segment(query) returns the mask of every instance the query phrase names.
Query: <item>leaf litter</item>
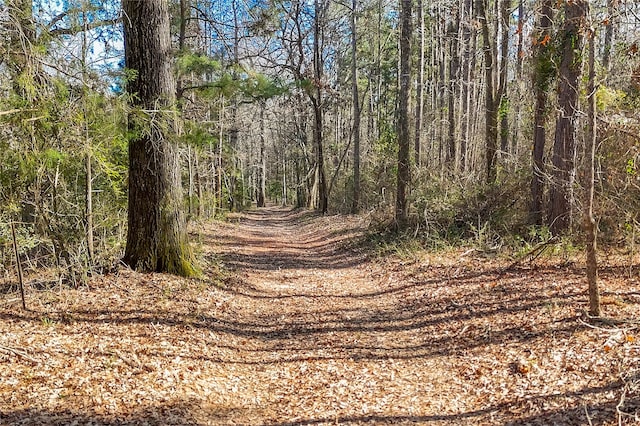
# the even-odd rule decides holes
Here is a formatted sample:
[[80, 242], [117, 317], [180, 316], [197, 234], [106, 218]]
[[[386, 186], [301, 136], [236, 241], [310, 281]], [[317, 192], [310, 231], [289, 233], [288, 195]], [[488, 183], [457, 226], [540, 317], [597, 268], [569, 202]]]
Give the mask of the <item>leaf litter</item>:
[[[366, 226], [358, 216], [316, 216], [308, 212], [270, 208], [233, 216], [231, 222], [206, 224], [200, 230], [202, 258], [210, 266], [202, 279], [184, 279], [161, 274], [141, 274], [126, 269], [93, 278], [87, 287], [76, 289], [30, 290], [28, 312], [22, 311], [10, 294], [0, 308], [0, 424], [177, 425], [487, 424], [590, 424], [607, 425], [630, 424], [640, 422], [640, 347], [637, 323], [611, 325], [588, 322], [584, 313], [587, 301], [583, 271], [577, 265], [542, 259], [508, 268], [509, 261], [468, 256], [469, 252], [423, 253], [412, 263], [393, 256], [376, 257], [359, 242]], [[622, 261], [609, 259], [601, 274], [604, 310], [608, 317], [639, 319], [640, 285]], [[220, 262], [225, 275], [220, 285]]]

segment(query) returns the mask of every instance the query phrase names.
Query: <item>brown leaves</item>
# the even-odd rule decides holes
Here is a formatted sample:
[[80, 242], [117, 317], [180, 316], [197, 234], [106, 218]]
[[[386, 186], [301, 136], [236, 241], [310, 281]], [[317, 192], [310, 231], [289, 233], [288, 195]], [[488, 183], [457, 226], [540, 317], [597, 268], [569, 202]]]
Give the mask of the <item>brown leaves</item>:
[[[437, 254], [416, 253], [412, 262], [391, 258], [367, 260], [365, 252], [350, 249], [349, 242], [361, 225], [356, 217], [322, 217], [273, 209], [239, 217], [241, 225], [217, 224], [205, 229], [204, 256], [220, 258], [233, 270], [223, 288], [212, 281], [187, 280], [158, 274], [139, 274], [124, 269], [115, 275], [96, 277], [90, 288], [36, 294], [42, 303], [26, 315], [9, 306], [0, 309], [0, 347], [22, 350], [37, 363], [0, 349], [0, 423], [78, 424], [310, 424], [359, 423], [393, 424], [429, 422], [435, 424], [584, 424], [586, 406], [595, 424], [616, 424], [616, 408], [623, 391], [617, 377], [640, 359], [636, 331], [585, 327], [578, 319], [586, 299], [580, 271], [543, 262], [502, 272], [507, 262], [462, 256], [463, 251]], [[626, 294], [637, 292], [637, 285], [603, 272], [603, 285], [615, 302], [604, 305], [608, 315], [639, 316], [639, 303]]]
[[539, 44], [543, 46], [546, 46], [549, 42], [551, 40], [551, 36], [549, 34], [545, 34], [543, 38], [540, 40]]

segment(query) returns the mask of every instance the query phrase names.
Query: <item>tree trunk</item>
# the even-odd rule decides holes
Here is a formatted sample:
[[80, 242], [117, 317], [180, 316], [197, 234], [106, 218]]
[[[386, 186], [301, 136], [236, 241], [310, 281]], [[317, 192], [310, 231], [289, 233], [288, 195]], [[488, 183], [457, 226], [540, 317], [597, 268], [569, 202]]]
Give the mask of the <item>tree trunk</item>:
[[409, 116], [409, 104], [411, 77], [410, 59], [411, 51], [412, 25], [412, 0], [401, 0], [400, 20], [401, 24], [400, 47], [400, 82], [399, 101], [398, 124], [398, 160], [397, 183], [395, 217], [398, 228], [402, 229], [407, 226], [408, 220], [408, 212], [407, 193], [410, 182], [410, 151]]
[[449, 67], [449, 74], [448, 78], [449, 82], [448, 99], [448, 138], [446, 158], [445, 162], [449, 163], [451, 172], [455, 170], [456, 149], [455, 128], [455, 109], [456, 89], [458, 81], [459, 55], [458, 50], [459, 45], [458, 41], [459, 21], [460, 17], [457, 8], [453, 13], [448, 31], [450, 40]]
[[497, 103], [496, 108], [499, 109], [500, 123], [500, 148], [503, 155], [508, 151], [508, 140], [509, 132], [507, 86], [507, 81], [509, 54], [509, 39], [510, 17], [510, 6], [511, 0], [502, 0], [500, 10], [500, 25], [501, 29], [500, 46], [500, 60], [499, 83]]
[[257, 195], [256, 203], [257, 207], [265, 207], [266, 189], [266, 166], [265, 143], [264, 116], [264, 112], [265, 106], [263, 101], [260, 106], [260, 152], [260, 156], [259, 160], [260, 164], [258, 176]]
[[202, 181], [200, 167], [200, 155], [198, 150], [195, 150], [194, 154], [195, 168], [195, 174], [196, 196], [198, 201], [197, 210], [197, 216], [201, 219], [204, 215], [203, 207], [204, 203], [203, 196]]
[[544, 152], [546, 141], [546, 129], [545, 122], [547, 117], [548, 91], [555, 73], [553, 69], [551, 46], [550, 42], [553, 16], [553, 0], [544, 0], [539, 17], [538, 30], [534, 39], [534, 63], [533, 86], [535, 101], [534, 124], [532, 159], [533, 171], [531, 185], [531, 203], [529, 211], [529, 223], [536, 225], [542, 225], [543, 217], [543, 201], [545, 174]]
[[551, 231], [556, 235], [568, 230], [571, 224], [573, 201], [573, 185], [575, 177], [575, 127], [578, 111], [579, 83], [582, 64], [583, 36], [582, 32], [585, 27], [586, 11], [588, 6], [586, 0], [575, 0], [565, 4], [565, 20], [563, 29], [560, 36], [560, 51], [562, 55], [559, 70], [558, 95], [558, 107], [559, 111], [556, 123], [556, 127], [552, 161], [553, 167], [553, 184], [550, 195], [550, 206], [549, 223]]
[[[471, 88], [473, 71], [472, 56], [473, 53], [471, 40], [472, 36], [473, 0], [463, 0], [463, 25], [462, 38], [464, 53], [462, 76], [462, 87], [461, 91], [462, 105], [461, 107], [463, 119], [463, 127], [460, 148], [460, 170], [463, 174], [466, 168], [468, 142], [470, 138], [471, 114], [471, 102], [473, 90]], [[474, 28], [473, 33], [475, 38], [476, 32]]]
[[187, 217], [189, 221], [194, 213], [194, 183], [194, 173], [192, 149], [191, 145], [187, 145], [187, 160], [188, 182], [188, 187], [187, 191], [188, 199], [188, 206]]
[[126, 67], [136, 75], [127, 82], [127, 90], [132, 96], [132, 110], [129, 116], [129, 168], [128, 231], [124, 262], [135, 270], [165, 272], [186, 276], [194, 274], [182, 210], [182, 193], [180, 183], [180, 172], [175, 142], [171, 140], [171, 130], [177, 117], [173, 106], [175, 99], [175, 84], [171, 68], [170, 47], [170, 25], [167, 0], [123, 0], [123, 12], [127, 18], [124, 26]]
[[520, 124], [522, 121], [521, 113], [522, 107], [522, 102], [516, 100], [523, 98], [524, 88], [523, 74], [524, 52], [524, 25], [526, 19], [524, 5], [524, 0], [519, 0], [518, 5], [517, 48], [516, 53], [515, 86], [516, 92], [513, 98], [515, 100], [514, 105], [513, 129], [511, 137], [511, 151], [516, 160], [519, 158], [519, 150]]
[[315, 9], [314, 32], [313, 42], [315, 90], [311, 97], [314, 113], [314, 141], [316, 149], [316, 165], [317, 171], [316, 178], [318, 203], [317, 208], [324, 215], [328, 210], [328, 190], [325, 171], [323, 147], [323, 101], [322, 92], [323, 62], [320, 41], [322, 37], [322, 27], [320, 22], [324, 13], [324, 4], [320, 5], [321, 0], [315, 0]]
[[424, 93], [425, 71], [425, 23], [423, 11], [424, 5], [422, 0], [417, 0], [416, 8], [418, 25], [420, 26], [419, 35], [420, 42], [418, 56], [419, 61], [418, 68], [418, 75], [416, 100], [415, 121], [414, 151], [415, 163], [416, 167], [420, 167], [421, 163], [422, 127], [424, 108]]
[[491, 36], [486, 12], [486, 0], [477, 0], [477, 6], [478, 18], [482, 26], [485, 79], [485, 138], [486, 182], [493, 185], [497, 176], [496, 164], [497, 148], [498, 124], [497, 97], [495, 91], [495, 70], [496, 62], [491, 41], [494, 38]]
[[357, 4], [358, 0], [352, 0], [352, 5], [351, 28], [352, 32], [351, 37], [351, 58], [352, 62], [351, 67], [353, 114], [353, 138], [354, 144], [353, 151], [354, 171], [353, 176], [354, 180], [353, 191], [353, 202], [351, 211], [354, 215], [360, 211], [360, 193], [361, 189], [360, 164], [360, 114], [361, 116], [358, 85], [357, 62]]
[[607, 17], [605, 21], [605, 30], [603, 51], [602, 60], [602, 66], [606, 73], [609, 69], [610, 63], [611, 52], [613, 44], [614, 32], [614, 23], [615, 17], [617, 13], [617, 8], [618, 0], [607, 0]]
[[[187, 22], [190, 12], [190, 0], [179, 0], [179, 12], [180, 14], [178, 42], [178, 47], [181, 54], [185, 53], [186, 41], [186, 34]], [[183, 93], [182, 85], [183, 86], [182, 78], [178, 78], [176, 84], [176, 95], [179, 100], [182, 97]]]
[[282, 189], [282, 206], [286, 206], [288, 203], [288, 191], [287, 186], [288, 184], [287, 179], [287, 175], [288, 169], [286, 165], [287, 163], [287, 159], [286, 152], [283, 152], [283, 156], [282, 163], [283, 168]]
[[595, 72], [595, 30], [592, 28], [589, 34], [588, 48], [589, 52], [588, 63], [589, 69], [587, 93], [588, 97], [588, 119], [586, 135], [586, 150], [587, 159], [586, 164], [585, 207], [584, 228], [586, 244], [586, 270], [588, 283], [589, 305], [589, 314], [595, 316], [600, 316], [600, 296], [597, 279], [597, 271], [596, 244], [597, 230], [593, 212], [595, 177], [595, 159], [597, 139], [596, 118], [596, 95]]
[[438, 155], [438, 164], [443, 173], [446, 162], [446, 154], [445, 123], [445, 108], [447, 97], [446, 95], [447, 91], [447, 47], [445, 17], [445, 5], [441, 2], [436, 5], [436, 17], [437, 43], [435, 47], [436, 54], [435, 58], [435, 66], [437, 66], [437, 83], [438, 91], [434, 94], [436, 98], [437, 110], [437, 124], [436, 147]]
[[221, 211], [223, 207], [223, 187], [222, 183], [223, 173], [223, 144], [224, 132], [225, 110], [225, 99], [223, 95], [220, 98], [220, 112], [219, 123], [218, 146], [216, 174], [217, 204], [219, 210]]
[[93, 190], [92, 149], [89, 128], [89, 124], [87, 112], [88, 108], [87, 102], [88, 90], [87, 79], [88, 81], [88, 69], [87, 65], [88, 53], [88, 29], [89, 21], [86, 15], [86, 1], [81, 4], [83, 9], [82, 18], [82, 23], [83, 27], [81, 49], [82, 73], [83, 88], [82, 93], [83, 127], [85, 150], [85, 217], [85, 222], [86, 230], [85, 237], [87, 245], [87, 253], [89, 269], [92, 269], [95, 261], [94, 246], [93, 201]]

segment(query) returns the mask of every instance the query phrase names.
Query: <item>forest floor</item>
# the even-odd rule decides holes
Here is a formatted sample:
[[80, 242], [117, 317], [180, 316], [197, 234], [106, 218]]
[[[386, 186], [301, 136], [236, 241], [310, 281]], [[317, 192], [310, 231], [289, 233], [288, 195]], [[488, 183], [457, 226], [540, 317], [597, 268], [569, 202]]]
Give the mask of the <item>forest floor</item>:
[[[308, 212], [269, 208], [231, 217], [231, 222], [202, 225], [192, 236], [205, 265], [204, 278], [187, 280], [161, 274], [140, 274], [126, 269], [94, 278], [83, 288], [28, 289], [28, 311], [23, 311], [14, 292], [0, 296], [0, 424], [21, 425], [335, 425], [433, 424], [438, 425], [606, 425], [640, 423], [640, 334], [637, 324], [590, 323], [585, 320], [586, 285], [580, 263], [538, 258], [508, 268], [510, 260], [480, 257], [478, 252], [461, 250], [381, 257], [366, 246], [364, 219], [354, 216], [317, 216]], [[604, 311], [608, 317], [640, 319], [640, 287], [637, 268], [631, 272], [620, 262], [611, 261], [601, 271]]]

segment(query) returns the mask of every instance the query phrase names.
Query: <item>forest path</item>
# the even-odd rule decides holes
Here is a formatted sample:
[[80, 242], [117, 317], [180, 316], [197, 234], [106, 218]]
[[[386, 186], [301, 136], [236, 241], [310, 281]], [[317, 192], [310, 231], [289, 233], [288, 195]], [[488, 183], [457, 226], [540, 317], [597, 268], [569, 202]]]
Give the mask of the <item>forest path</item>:
[[[587, 295], [582, 271], [574, 266], [541, 260], [505, 271], [506, 262], [461, 251], [380, 256], [367, 247], [363, 219], [356, 216], [325, 216], [273, 207], [230, 216], [228, 222], [205, 223], [191, 233], [206, 267], [202, 279], [184, 279], [164, 274], [142, 274], [123, 268], [112, 274], [94, 276], [88, 286], [44, 288], [33, 278], [27, 288], [29, 310], [24, 312], [11, 288], [0, 294], [0, 425], [270, 425], [472, 425], [631, 424], [623, 412], [640, 415], [640, 352], [635, 329], [607, 330], [580, 322]], [[640, 282], [627, 279], [628, 268], [612, 267], [601, 271], [606, 315], [630, 318], [640, 318]]]
[[206, 243], [235, 275], [227, 281], [226, 289], [234, 294], [228, 310], [245, 320], [238, 327], [247, 339], [237, 350], [235, 362], [251, 366], [249, 376], [243, 379], [248, 389], [261, 398], [252, 409], [264, 412], [264, 419], [288, 419], [283, 424], [327, 424], [342, 423], [409, 424], [417, 421], [450, 423], [469, 401], [452, 401], [452, 394], [463, 394], [464, 379], [451, 377], [450, 365], [456, 354], [438, 345], [426, 328], [436, 328], [443, 318], [425, 318], [419, 312], [427, 308], [415, 298], [416, 283], [406, 281], [400, 264], [392, 265], [378, 259], [371, 260], [355, 243], [363, 232], [362, 219], [354, 216], [320, 217], [310, 212], [287, 210], [273, 207], [237, 215], [237, 222], [218, 229]]
[[541, 270], [517, 269], [504, 274], [505, 263], [448, 252], [442, 255], [422, 253], [404, 260], [395, 256], [369, 258], [361, 237], [365, 231], [360, 216], [318, 216], [310, 212], [268, 208], [237, 215], [235, 223], [219, 226], [206, 242], [234, 273], [225, 286], [235, 296], [228, 301], [234, 319], [242, 318], [237, 330], [245, 339], [235, 349], [233, 361], [248, 367], [249, 374], [241, 380], [256, 400], [244, 413], [257, 415], [250, 423], [286, 425], [345, 424], [534, 424], [584, 424], [584, 405], [592, 404], [591, 421], [615, 421], [613, 392], [619, 385], [603, 372], [596, 380], [571, 374], [576, 365], [592, 364], [593, 341], [577, 342], [580, 328], [576, 311], [582, 298], [580, 271], [555, 266]]

